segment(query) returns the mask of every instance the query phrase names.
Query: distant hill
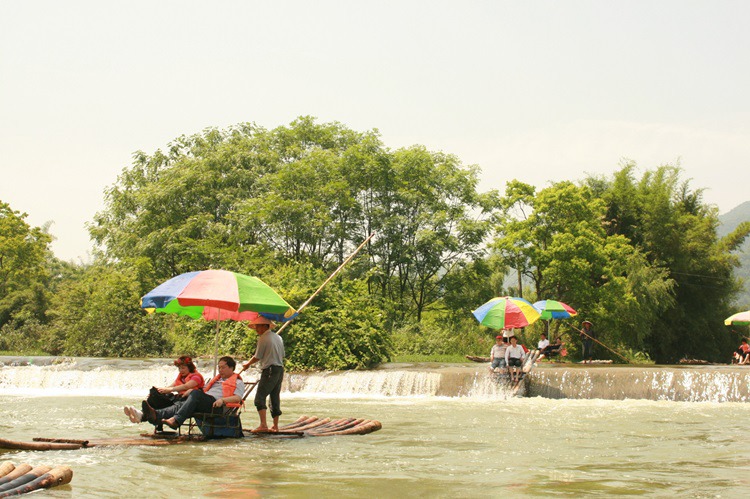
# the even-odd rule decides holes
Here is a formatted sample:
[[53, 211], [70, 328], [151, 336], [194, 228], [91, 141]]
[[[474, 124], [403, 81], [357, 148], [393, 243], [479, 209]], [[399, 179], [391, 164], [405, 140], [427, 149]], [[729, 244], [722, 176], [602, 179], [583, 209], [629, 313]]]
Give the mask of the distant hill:
[[[740, 308], [745, 309], [750, 308], [750, 237], [743, 244], [741, 253], [739, 254], [741, 265], [736, 271], [736, 275], [744, 280], [744, 291], [738, 295], [736, 302]], [[718, 235], [722, 237], [728, 234], [732, 231], [743, 221], [750, 221], [750, 200], [736, 207], [725, 214], [719, 216], [720, 225], [717, 231]]]

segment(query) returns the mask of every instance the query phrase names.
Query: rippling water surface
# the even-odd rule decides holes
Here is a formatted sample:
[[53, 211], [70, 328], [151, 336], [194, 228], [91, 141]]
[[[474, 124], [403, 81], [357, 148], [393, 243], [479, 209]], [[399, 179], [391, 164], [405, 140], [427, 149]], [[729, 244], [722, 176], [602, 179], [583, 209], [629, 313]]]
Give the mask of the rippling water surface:
[[[596, 494], [602, 495], [627, 494], [651, 496], [742, 497], [750, 490], [750, 450], [744, 435], [750, 416], [750, 406], [743, 403], [685, 403], [673, 402], [521, 399], [486, 401], [442, 398], [314, 399], [298, 396], [286, 396], [282, 424], [302, 414], [337, 417], [352, 416], [379, 419], [384, 429], [371, 435], [290, 439], [245, 439], [163, 447], [129, 447], [47, 452], [5, 452], [0, 459], [48, 465], [68, 464], [74, 470], [73, 483], [50, 492], [53, 497], [121, 496], [192, 497], [231, 496], [237, 494], [282, 497], [496, 496], [503, 493], [524, 496]], [[148, 427], [129, 424], [120, 407], [134, 400], [102, 397], [38, 397], [0, 396], [0, 431], [4, 437], [22, 441], [37, 436], [76, 438], [95, 438], [132, 435]], [[254, 413], [245, 416], [245, 425], [256, 423]]]
[[[469, 366], [444, 370], [420, 370], [350, 373], [344, 376], [319, 376], [289, 384], [283, 395], [283, 425], [304, 414], [325, 417], [358, 417], [381, 420], [384, 429], [368, 435], [290, 439], [250, 438], [158, 447], [119, 447], [43, 452], [0, 451], [0, 459], [21, 463], [71, 466], [75, 472], [72, 484], [43, 493], [52, 497], [391, 497], [594, 496], [637, 495], [652, 497], [746, 497], [750, 489], [750, 450], [745, 433], [750, 419], [750, 404], [741, 402], [687, 402], [636, 400], [509, 398], [496, 385], [488, 390], [486, 373]], [[136, 404], [151, 384], [168, 384], [175, 372], [165, 362], [81, 359], [67, 364], [0, 366], [0, 438], [19, 440], [46, 437], [81, 439], [136, 436], [151, 425], [132, 425], [122, 413], [122, 405]], [[243, 418], [246, 428], [258, 423], [252, 406]], [[699, 396], [706, 386], [715, 392], [721, 385], [710, 380], [692, 391]], [[725, 386], [747, 389], [740, 377]], [[451, 389], [458, 395], [450, 397], [435, 395]], [[584, 386], [569, 389], [590, 397]], [[597, 380], [595, 372], [585, 379]]]

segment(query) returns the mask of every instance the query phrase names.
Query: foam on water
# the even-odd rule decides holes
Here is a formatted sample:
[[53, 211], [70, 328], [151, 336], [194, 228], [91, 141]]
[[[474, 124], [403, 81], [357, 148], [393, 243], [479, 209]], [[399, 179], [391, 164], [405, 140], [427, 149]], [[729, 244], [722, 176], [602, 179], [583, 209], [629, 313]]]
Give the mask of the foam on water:
[[[303, 373], [286, 373], [283, 391], [292, 396], [335, 398], [371, 398], [394, 397], [420, 398], [429, 397], [456, 397], [506, 399], [510, 396], [507, 386], [488, 376], [485, 371], [472, 370], [457, 372], [449, 370], [383, 369], [383, 370]], [[129, 360], [104, 361], [72, 359], [62, 363], [6, 365], [0, 369], [0, 395], [17, 395], [38, 397], [51, 396], [90, 396], [141, 397], [150, 386], [164, 386], [170, 384], [176, 375], [176, 369], [167, 362], [160, 363]], [[258, 379], [258, 371], [252, 370], [243, 375], [246, 381]], [[211, 366], [199, 366], [199, 370], [207, 377]]]
[[140, 396], [152, 386], [164, 386], [170, 384], [176, 376], [175, 368], [167, 365], [144, 368], [126, 369], [110, 365], [96, 366], [82, 369], [76, 361], [50, 365], [7, 366], [0, 368], [0, 394], [11, 395], [37, 396], [102, 396], [125, 397]]
[[[520, 395], [562, 399], [607, 399], [612, 400], [635, 399], [699, 402], [750, 402], [750, 369], [726, 366], [691, 368], [643, 366], [601, 367], [567, 366], [536, 369], [530, 373], [528, 383], [522, 384]], [[484, 400], [505, 400], [512, 397], [507, 384], [488, 374], [483, 365], [412, 365], [392, 364], [380, 369], [362, 371], [286, 373], [283, 389], [287, 396], [344, 399], [348, 398], [373, 399], [399, 397], [412, 398], [454, 398]], [[166, 386], [174, 380], [176, 370], [169, 360], [70, 359], [62, 363], [35, 361], [12, 366], [7, 362], [0, 369], [0, 395], [45, 396], [103, 396], [139, 398], [152, 386]], [[203, 363], [198, 369], [208, 378], [212, 370], [212, 363]], [[243, 375], [246, 381], [258, 379], [258, 370], [250, 370]]]

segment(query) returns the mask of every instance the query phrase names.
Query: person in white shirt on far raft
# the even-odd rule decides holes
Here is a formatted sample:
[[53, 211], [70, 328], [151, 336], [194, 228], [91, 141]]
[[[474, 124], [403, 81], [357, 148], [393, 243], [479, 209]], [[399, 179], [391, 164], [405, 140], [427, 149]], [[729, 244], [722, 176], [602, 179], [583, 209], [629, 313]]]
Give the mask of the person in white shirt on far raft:
[[549, 346], [550, 343], [545, 333], [541, 333], [539, 342], [538, 343], [538, 347], [537, 347], [540, 352], [543, 352], [545, 348]]
[[524, 356], [525, 354], [523, 347], [518, 344], [518, 339], [514, 336], [510, 336], [510, 344], [505, 353], [506, 363], [511, 381], [518, 382], [520, 378], [520, 374]]

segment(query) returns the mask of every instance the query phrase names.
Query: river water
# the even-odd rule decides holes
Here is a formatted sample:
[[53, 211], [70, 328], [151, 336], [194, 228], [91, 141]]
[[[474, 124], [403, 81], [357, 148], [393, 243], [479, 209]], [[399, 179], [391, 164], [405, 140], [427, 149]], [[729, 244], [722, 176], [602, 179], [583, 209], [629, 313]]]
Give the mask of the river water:
[[[160, 447], [121, 447], [42, 452], [0, 451], [0, 459], [21, 463], [72, 466], [74, 473], [73, 483], [45, 493], [52, 497], [109, 497], [129, 495], [160, 497], [479, 497], [510, 495], [515, 497], [640, 495], [650, 497], [746, 497], [750, 488], [750, 447], [745, 437], [750, 415], [750, 403], [718, 401], [682, 402], [662, 400], [586, 398], [591, 388], [582, 385], [582, 398], [548, 398], [534, 395], [534, 381], [527, 391], [528, 397], [512, 397], [487, 379], [482, 367], [389, 366], [382, 370], [334, 376], [292, 376], [283, 397], [282, 425], [304, 414], [325, 417], [358, 417], [381, 420], [383, 429], [370, 435], [287, 439], [252, 438]], [[153, 361], [79, 359], [60, 364], [0, 367], [0, 438], [27, 440], [37, 436], [87, 439], [136, 435], [149, 425], [132, 425], [122, 413], [123, 404], [137, 404], [148, 386], [168, 383], [174, 376], [174, 369]], [[257, 423], [252, 406], [243, 419], [246, 428]], [[544, 379], [556, 377], [556, 370], [540, 371]], [[454, 395], [443, 395], [448, 386], [456, 386]], [[728, 372], [714, 374], [724, 380]]]

